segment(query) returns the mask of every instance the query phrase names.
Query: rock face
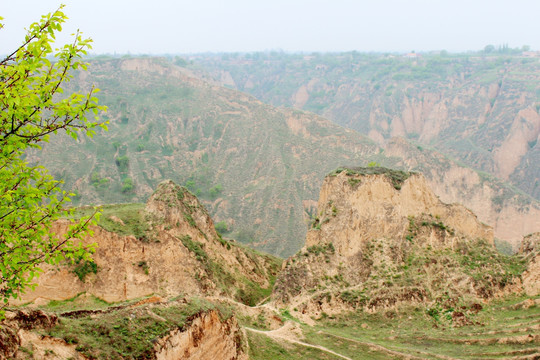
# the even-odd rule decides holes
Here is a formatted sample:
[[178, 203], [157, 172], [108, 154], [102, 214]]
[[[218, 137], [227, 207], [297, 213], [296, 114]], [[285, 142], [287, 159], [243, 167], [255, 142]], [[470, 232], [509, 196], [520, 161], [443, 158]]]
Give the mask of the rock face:
[[540, 233], [535, 233], [524, 237], [519, 253], [524, 256], [528, 261], [528, 268], [523, 274], [522, 279], [523, 283], [523, 287], [528, 296], [535, 296], [540, 294]]
[[491, 228], [481, 223], [474, 214], [463, 206], [443, 204], [430, 189], [422, 175], [379, 168], [339, 169], [325, 178], [318, 205], [318, 215], [306, 237], [306, 245], [297, 255], [287, 260], [274, 288], [274, 300], [304, 312], [336, 312], [345, 307], [364, 307], [368, 309], [392, 306], [401, 302], [432, 301], [445, 297], [455, 300], [462, 298], [489, 298], [495, 294], [513, 279], [504, 262], [493, 246], [493, 233]]
[[[75, 275], [73, 266], [45, 267], [42, 275], [38, 278], [35, 290], [28, 292], [14, 302], [18, 304], [32, 301], [61, 300], [71, 298], [83, 291], [110, 302], [126, 300], [153, 294], [169, 297], [184, 293], [195, 295], [216, 295], [220, 294], [235, 297], [236, 291], [244, 289], [250, 284], [264, 288], [270, 287], [270, 272], [269, 259], [223, 240], [215, 231], [213, 222], [204, 208], [190, 192], [168, 180], [160, 184], [142, 211], [141, 220], [147, 223], [139, 225], [148, 229], [139, 238], [121, 235], [107, 231], [100, 227], [93, 228], [94, 234], [86, 239], [86, 243], [97, 243], [97, 250], [94, 256], [97, 272], [94, 276], [91, 272], [83, 280]], [[68, 223], [64, 221], [56, 224], [55, 232], [61, 233], [66, 231]]]
[[[153, 352], [149, 351], [150, 358], [160, 360], [202, 360], [206, 359], [235, 360], [247, 360], [245, 345], [246, 341], [234, 315], [223, 321], [217, 310], [208, 310], [199, 312], [189, 317], [181, 328], [176, 328], [166, 335], [156, 340], [153, 347]], [[96, 358], [91, 354], [87, 356], [77, 351], [77, 344], [67, 344], [63, 339], [41, 334], [58, 324], [58, 316], [38, 310], [25, 309], [14, 311], [7, 311], [5, 320], [1, 322], [0, 335], [0, 359], [56, 359], [60, 360]], [[128, 358], [133, 358], [128, 355], [124, 354]]]
[[155, 345], [155, 355], [157, 360], [175, 360], [179, 359], [190, 360], [221, 359], [219, 360], [247, 360], [248, 358], [242, 346], [242, 341], [243, 337], [235, 318], [232, 317], [225, 321], [220, 320], [218, 313], [214, 310], [198, 313], [190, 318], [182, 330], [178, 329], [173, 331], [167, 336], [157, 341]]
[[[414, 174], [401, 185], [392, 183], [392, 179], [385, 174], [368, 176], [348, 177], [345, 171], [335, 176], [327, 177], [321, 189], [318, 207], [321, 224], [321, 230], [311, 230], [306, 237], [306, 247], [317, 245], [331, 241], [339, 254], [347, 257], [358, 253], [368, 240], [382, 237], [403, 238], [408, 234], [409, 217], [433, 216], [460, 233], [474, 239], [481, 238], [493, 245], [493, 233], [491, 228], [479, 222], [476, 216], [467, 209], [458, 204], [448, 205], [442, 203], [429, 188], [423, 176]], [[450, 246], [447, 242], [441, 246]]]

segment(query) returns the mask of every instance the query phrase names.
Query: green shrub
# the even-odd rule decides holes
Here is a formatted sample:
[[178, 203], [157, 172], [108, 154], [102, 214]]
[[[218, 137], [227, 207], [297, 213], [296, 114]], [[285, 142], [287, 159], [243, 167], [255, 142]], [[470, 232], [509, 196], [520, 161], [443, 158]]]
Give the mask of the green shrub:
[[120, 172], [127, 172], [127, 171], [129, 168], [129, 159], [125, 154], [124, 156], [120, 156], [115, 159], [115, 162]]
[[220, 193], [221, 195], [222, 189], [222, 185], [219, 184], [215, 186], [211, 188], [210, 187], [209, 194], [211, 198], [212, 199], [218, 198], [217, 197]]
[[221, 221], [217, 223], [216, 222], [215, 227], [216, 231], [220, 234], [228, 233], [229, 231], [227, 223], [225, 221]]
[[91, 273], [92, 273], [96, 274], [98, 270], [98, 267], [96, 263], [92, 261], [78, 259], [75, 263], [75, 266], [72, 271], [75, 275], [76, 274], [80, 281], [84, 282], [87, 275]]
[[192, 240], [191, 236], [189, 235], [185, 235], [183, 236], [178, 238], [182, 243], [190, 252], [194, 253], [197, 260], [204, 263], [208, 262], [208, 256], [202, 247], [202, 244], [196, 241]]
[[130, 178], [125, 178], [122, 183], [122, 190], [121, 188], [122, 193], [126, 193], [131, 192], [134, 188], [134, 184], [132, 179]]
[[149, 266], [147, 262], [145, 261], [139, 261], [138, 266], [139, 267], [143, 270], [146, 275], [150, 274], [149, 273]]

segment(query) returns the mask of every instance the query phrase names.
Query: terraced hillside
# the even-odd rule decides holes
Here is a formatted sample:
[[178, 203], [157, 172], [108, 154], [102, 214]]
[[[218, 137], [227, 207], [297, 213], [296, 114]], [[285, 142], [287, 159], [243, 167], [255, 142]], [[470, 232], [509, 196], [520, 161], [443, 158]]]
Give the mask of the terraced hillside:
[[414, 308], [384, 311], [370, 314], [364, 313], [349, 313], [333, 316], [324, 315], [311, 326], [297, 322], [296, 337], [294, 332], [282, 333], [275, 331], [258, 332], [248, 331], [251, 359], [302, 359], [308, 356], [318, 359], [352, 359], [356, 360], [379, 359], [516, 359], [525, 360], [540, 358], [540, 300], [525, 299], [517, 297], [484, 305], [477, 304], [471, 308], [461, 308], [447, 313], [440, 316], [430, 309]]

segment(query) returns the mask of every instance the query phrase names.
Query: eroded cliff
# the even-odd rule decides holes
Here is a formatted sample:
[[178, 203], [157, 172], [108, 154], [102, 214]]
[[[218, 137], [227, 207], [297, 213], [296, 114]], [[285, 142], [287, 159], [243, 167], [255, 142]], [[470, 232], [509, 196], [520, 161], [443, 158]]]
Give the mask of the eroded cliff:
[[[258, 254], [248, 249], [223, 239], [218, 235], [206, 210], [190, 192], [170, 181], [162, 182], [144, 207], [129, 209], [129, 217], [134, 223], [130, 225], [113, 213], [105, 216], [104, 220], [115, 233], [98, 226], [93, 228], [93, 235], [85, 239], [86, 244], [97, 243], [97, 249], [92, 262], [57, 266], [45, 266], [34, 290], [28, 292], [13, 303], [17, 304], [29, 302], [45, 303], [51, 300], [69, 299], [83, 291], [110, 302], [122, 301], [158, 293], [165, 298], [185, 293], [193, 295], [224, 295], [248, 303], [255, 301], [261, 296], [261, 291], [271, 288], [279, 263], [276, 259]], [[55, 232], [62, 233], [67, 230], [68, 221], [62, 221], [55, 224]]]
[[393, 306], [403, 302], [428, 304], [444, 298], [454, 302], [492, 297], [502, 293], [521, 272], [512, 272], [508, 258], [498, 254], [494, 247], [492, 229], [479, 221], [471, 211], [458, 204], [444, 204], [431, 191], [422, 175], [380, 168], [338, 169], [324, 179], [319, 201], [317, 217], [307, 235], [305, 247], [295, 256], [287, 260], [274, 288], [274, 298], [277, 302], [303, 313], [335, 313], [347, 308], [375, 309]]
[[216, 311], [212, 310], [207, 312], [203, 312], [193, 315], [186, 323], [183, 329], [176, 329], [172, 331], [168, 335], [157, 341], [154, 347], [157, 360], [176, 360], [180, 359], [189, 360], [202, 360], [209, 359], [232, 360], [247, 360], [247, 356], [243, 347], [244, 339], [235, 317], [222, 321]]

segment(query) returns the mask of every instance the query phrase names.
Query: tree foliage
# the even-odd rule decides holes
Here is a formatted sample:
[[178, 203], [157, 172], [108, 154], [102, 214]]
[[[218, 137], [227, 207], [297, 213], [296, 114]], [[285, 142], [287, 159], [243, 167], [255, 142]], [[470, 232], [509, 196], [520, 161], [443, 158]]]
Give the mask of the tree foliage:
[[[91, 39], [83, 39], [79, 33], [74, 35], [73, 42], [53, 50], [55, 35], [60, 31], [67, 18], [60, 7], [56, 12], [44, 16], [29, 27], [21, 46], [16, 49], [0, 61], [0, 282], [0, 299], [6, 304], [10, 298], [17, 298], [40, 272], [39, 265], [45, 263], [54, 264], [67, 260], [89, 259], [93, 246], [84, 246], [80, 240], [87, 232], [93, 217], [84, 218], [79, 222], [72, 221], [65, 235], [60, 236], [54, 233], [51, 228], [54, 221], [71, 213], [66, 207], [70, 195], [60, 189], [61, 182], [56, 180], [42, 166], [30, 164], [25, 159], [27, 151], [40, 148], [43, 143], [48, 141], [49, 135], [63, 131], [75, 138], [80, 131], [92, 137], [96, 128], [106, 126], [98, 123], [98, 112], [105, 109], [94, 96], [98, 89], [92, 89], [86, 94], [75, 93], [68, 95], [64, 94], [61, 85], [71, 79], [70, 70], [87, 68], [82, 58], [90, 47]], [[86, 117], [89, 111], [93, 113], [90, 120]]]

